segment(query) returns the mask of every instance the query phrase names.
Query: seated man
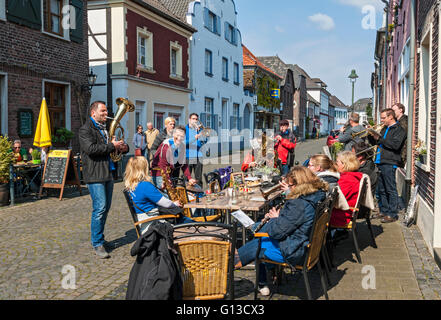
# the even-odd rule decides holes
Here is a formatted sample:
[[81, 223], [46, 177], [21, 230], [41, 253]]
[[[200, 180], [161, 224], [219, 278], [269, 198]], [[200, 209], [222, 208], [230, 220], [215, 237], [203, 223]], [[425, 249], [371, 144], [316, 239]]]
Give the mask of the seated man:
[[15, 163], [19, 162], [26, 161], [28, 160], [28, 156], [27, 152], [25, 148], [22, 148], [22, 145], [21, 140], [15, 140], [13, 144], [12, 152], [14, 153], [14, 161]]

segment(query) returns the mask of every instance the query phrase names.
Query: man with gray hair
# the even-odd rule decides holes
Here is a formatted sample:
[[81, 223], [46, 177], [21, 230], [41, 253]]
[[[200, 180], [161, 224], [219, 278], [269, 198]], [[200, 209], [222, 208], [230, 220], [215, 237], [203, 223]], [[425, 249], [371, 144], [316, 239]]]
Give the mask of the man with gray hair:
[[345, 151], [352, 151], [352, 147], [357, 143], [358, 143], [364, 140], [363, 139], [359, 137], [353, 137], [353, 135], [362, 131], [366, 129], [363, 126], [359, 124], [359, 121], [360, 117], [358, 113], [351, 113], [349, 120], [349, 126], [343, 127], [340, 130], [341, 133], [337, 141], [345, 144]]

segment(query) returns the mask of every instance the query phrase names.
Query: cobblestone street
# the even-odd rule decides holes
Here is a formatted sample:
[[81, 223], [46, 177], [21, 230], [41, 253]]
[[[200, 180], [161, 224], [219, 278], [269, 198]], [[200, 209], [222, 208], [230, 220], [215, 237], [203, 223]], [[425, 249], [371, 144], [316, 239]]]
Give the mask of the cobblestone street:
[[[124, 185], [120, 182], [115, 184], [112, 207], [106, 225], [105, 234], [111, 258], [103, 260], [96, 257], [90, 244], [90, 216], [91, 200], [85, 187], [81, 196], [74, 191], [60, 202], [57, 197], [50, 197], [43, 200], [0, 208], [0, 299], [48, 299], [71, 300], [124, 299], [130, 271], [134, 261], [130, 254], [130, 250], [137, 237], [122, 191]], [[330, 300], [373, 299], [407, 299], [411, 300], [432, 299], [440, 300], [441, 290], [441, 273], [424, 243], [417, 227], [403, 227], [401, 222], [382, 224], [377, 220], [372, 221], [378, 249], [372, 247], [365, 222], [360, 221], [359, 232], [359, 240], [363, 265], [356, 262], [351, 238], [341, 241], [336, 248], [334, 260], [336, 268], [331, 274], [332, 285], [329, 289]], [[271, 299], [275, 300], [298, 299], [306, 299], [303, 277], [299, 274], [291, 275], [287, 273], [283, 282]], [[253, 299], [254, 270], [244, 269], [235, 272], [235, 290], [237, 299]], [[311, 277], [314, 298], [323, 299], [318, 273], [314, 270]], [[375, 281], [370, 283], [376, 289], [363, 289], [363, 278], [372, 275], [374, 269]], [[72, 269], [75, 275], [75, 288], [64, 289], [66, 282], [63, 277], [73, 275]]]

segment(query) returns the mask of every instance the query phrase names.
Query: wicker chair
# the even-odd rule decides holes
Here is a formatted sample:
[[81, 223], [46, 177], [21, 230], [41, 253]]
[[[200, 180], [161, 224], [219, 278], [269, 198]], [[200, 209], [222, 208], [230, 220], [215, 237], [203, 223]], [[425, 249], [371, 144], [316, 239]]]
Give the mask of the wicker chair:
[[[362, 263], [358, 241], [357, 234], [358, 230], [357, 229], [357, 221], [360, 210], [362, 206], [361, 204], [365, 202], [365, 199], [368, 191], [368, 176], [364, 176], [361, 182], [361, 186], [358, 197], [357, 202], [355, 207], [351, 207], [350, 209], [352, 212], [352, 218], [350, 222], [345, 226], [336, 226], [330, 225], [329, 229], [342, 229], [350, 231], [352, 235], [353, 242], [354, 246], [355, 254], [359, 263]], [[373, 247], [377, 247], [373, 233], [370, 221], [370, 213], [368, 208], [364, 209], [369, 211], [364, 215], [373, 243]]]
[[[213, 215], [206, 215], [206, 211], [205, 210], [201, 211], [203, 212], [203, 216], [201, 217], [194, 217], [190, 208], [185, 208], [184, 211], [184, 215], [189, 218], [197, 222], [208, 222], [217, 221], [222, 218], [221, 210], [217, 210], [215, 214]], [[180, 186], [179, 186], [175, 188], [178, 195], [182, 205], [189, 203], [189, 200], [187, 191], [184, 187]]]
[[321, 264], [320, 258], [320, 254], [324, 245], [330, 217], [330, 208], [331, 198], [329, 195], [325, 200], [319, 203], [316, 209], [312, 230], [309, 239], [309, 243], [307, 246], [307, 253], [303, 265], [299, 265], [293, 266], [287, 262], [281, 263], [266, 259], [259, 258], [261, 245], [261, 239], [264, 237], [268, 237], [269, 235], [265, 233], [256, 233], [255, 237], [259, 239], [259, 248], [256, 254], [256, 260], [255, 265], [256, 273], [256, 277], [254, 293], [254, 299], [257, 299], [258, 289], [258, 279], [260, 264], [263, 263], [274, 264], [279, 267], [288, 268], [295, 272], [302, 272], [306, 288], [308, 300], [312, 300], [312, 295], [308, 276], [308, 272], [317, 265], [320, 275], [322, 287], [325, 297], [328, 301], [329, 298], [327, 292], [327, 286]]
[[180, 225], [174, 227], [174, 242], [179, 255], [183, 280], [183, 300], [191, 300], [234, 299], [234, 255], [235, 249], [237, 224], [229, 225], [213, 222], [209, 223], [195, 223]]
[[138, 238], [140, 237], [141, 233], [141, 229], [140, 225], [144, 223], [150, 222], [155, 220], [166, 219], [175, 219], [175, 223], [177, 218], [179, 218], [179, 215], [161, 215], [150, 218], [144, 220], [138, 221], [138, 215], [135, 210], [134, 204], [130, 195], [128, 191], [124, 190], [123, 192], [127, 202], [135, 228]]

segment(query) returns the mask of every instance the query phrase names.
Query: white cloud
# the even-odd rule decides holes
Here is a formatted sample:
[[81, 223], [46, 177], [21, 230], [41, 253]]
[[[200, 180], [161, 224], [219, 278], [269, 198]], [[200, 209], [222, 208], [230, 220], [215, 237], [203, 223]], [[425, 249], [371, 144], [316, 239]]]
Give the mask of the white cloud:
[[319, 13], [316, 14], [308, 17], [309, 20], [317, 24], [319, 29], [327, 31], [331, 30], [335, 28], [335, 23], [333, 19], [327, 15]]

